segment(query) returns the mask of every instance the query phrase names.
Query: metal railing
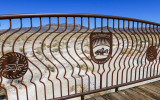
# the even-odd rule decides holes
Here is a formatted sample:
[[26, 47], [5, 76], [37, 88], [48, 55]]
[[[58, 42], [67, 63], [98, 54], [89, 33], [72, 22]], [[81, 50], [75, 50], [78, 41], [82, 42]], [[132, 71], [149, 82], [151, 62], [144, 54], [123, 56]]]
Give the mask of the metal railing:
[[90, 94], [107, 90], [116, 88], [117, 92], [119, 87], [120, 87], [155, 78], [160, 77], [159, 68], [159, 40], [159, 28], [160, 24], [136, 19], [121, 17], [103, 15], [83, 14], [22, 14], [20, 15], [0, 15], [0, 37], [1, 55], [0, 64], [1, 86], [5, 91], [6, 99], [21, 99], [26, 100], [63, 99], [67, 99], [80, 96], [84, 99], [84, 95]]

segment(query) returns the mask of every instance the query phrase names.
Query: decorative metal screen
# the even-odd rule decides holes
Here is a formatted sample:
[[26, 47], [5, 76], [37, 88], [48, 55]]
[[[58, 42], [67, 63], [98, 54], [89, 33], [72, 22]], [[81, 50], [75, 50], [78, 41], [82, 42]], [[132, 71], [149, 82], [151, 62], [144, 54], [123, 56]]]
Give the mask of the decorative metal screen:
[[22, 15], [1, 15], [0, 18], [0, 62], [1, 90], [2, 94], [6, 95], [6, 99], [13, 100], [34, 100], [57, 99], [66, 99], [111, 89], [159, 77], [160, 76], [159, 65], [159, 42], [159, 26], [160, 24], [136, 19], [121, 17], [101, 15], [77, 14], [24, 14]]

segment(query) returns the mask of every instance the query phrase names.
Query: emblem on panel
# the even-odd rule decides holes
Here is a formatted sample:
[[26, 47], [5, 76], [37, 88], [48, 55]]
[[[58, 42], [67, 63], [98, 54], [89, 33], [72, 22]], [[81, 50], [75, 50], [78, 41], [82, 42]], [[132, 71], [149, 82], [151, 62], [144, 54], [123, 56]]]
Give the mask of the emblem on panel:
[[23, 75], [27, 72], [28, 68], [28, 62], [26, 57], [19, 53], [13, 52], [9, 53], [6, 54], [0, 58], [0, 72], [1, 76], [2, 76], [8, 79], [17, 79], [23, 76], [25, 76]]
[[90, 54], [93, 61], [98, 64], [103, 64], [107, 62], [111, 57], [112, 53], [112, 33], [108, 32], [102, 33], [104, 32], [93, 32], [95, 33], [91, 33], [90, 38]]
[[157, 50], [155, 46], [150, 46], [147, 50], [146, 56], [147, 60], [151, 62], [154, 61], [157, 57]]

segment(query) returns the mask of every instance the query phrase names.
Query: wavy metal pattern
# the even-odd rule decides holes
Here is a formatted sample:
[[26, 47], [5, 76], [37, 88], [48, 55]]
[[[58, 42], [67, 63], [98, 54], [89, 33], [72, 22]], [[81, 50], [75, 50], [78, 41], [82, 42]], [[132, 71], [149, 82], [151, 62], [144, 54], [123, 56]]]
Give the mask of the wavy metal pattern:
[[[159, 67], [160, 54], [159, 45], [160, 41], [159, 30], [159, 24], [145, 21], [127, 18], [101, 15], [82, 15], [75, 14], [68, 15], [64, 14], [47, 14], [45, 15], [20, 15], [17, 17], [13, 15], [9, 18], [6, 16], [0, 16], [0, 21], [7, 20], [9, 24], [8, 29], [0, 30], [0, 36], [1, 56], [9, 52], [18, 52], [26, 56], [29, 62], [29, 70], [22, 78], [14, 80], [8, 80], [1, 76], [0, 84], [2, 89], [4, 89], [6, 95], [6, 99], [12, 100], [13, 98], [19, 100], [23, 98], [23, 100], [44, 100], [53, 98], [54, 99], [63, 99], [75, 97], [120, 87], [139, 82], [159, 77], [160, 76]], [[91, 59], [90, 52], [90, 47], [89, 36], [94, 32], [112, 32], [112, 54], [110, 59], [106, 63], [102, 64], [97, 64]], [[153, 61], [148, 61], [146, 57], [147, 49], [152, 46], [155, 46], [157, 50], [157, 58]], [[13, 23], [15, 19], [20, 22], [19, 29], [14, 27], [19, 25]], [[26, 28], [24, 24], [30, 24], [30, 26]], [[38, 28], [33, 25], [39, 23]], [[28, 19], [27, 23], [23, 21], [24, 19]], [[34, 23], [35, 18], [39, 20]], [[41, 20], [45, 18], [49, 20]], [[95, 19], [92, 22], [91, 19]], [[1, 23], [2, 25], [6, 23]], [[100, 19], [100, 22], [97, 21]]]

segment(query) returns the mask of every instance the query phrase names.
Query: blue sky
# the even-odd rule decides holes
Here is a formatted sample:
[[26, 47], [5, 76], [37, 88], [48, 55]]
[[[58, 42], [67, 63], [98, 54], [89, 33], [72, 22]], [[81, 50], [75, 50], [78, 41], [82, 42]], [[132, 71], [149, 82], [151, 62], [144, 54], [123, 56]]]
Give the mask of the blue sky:
[[160, 0], [1, 0], [0, 5], [0, 15], [9, 14], [15, 14], [34, 13], [82, 13], [97, 14], [110, 15], [128, 17], [133, 18], [146, 20], [149, 21], [156, 22], [160, 23]]

